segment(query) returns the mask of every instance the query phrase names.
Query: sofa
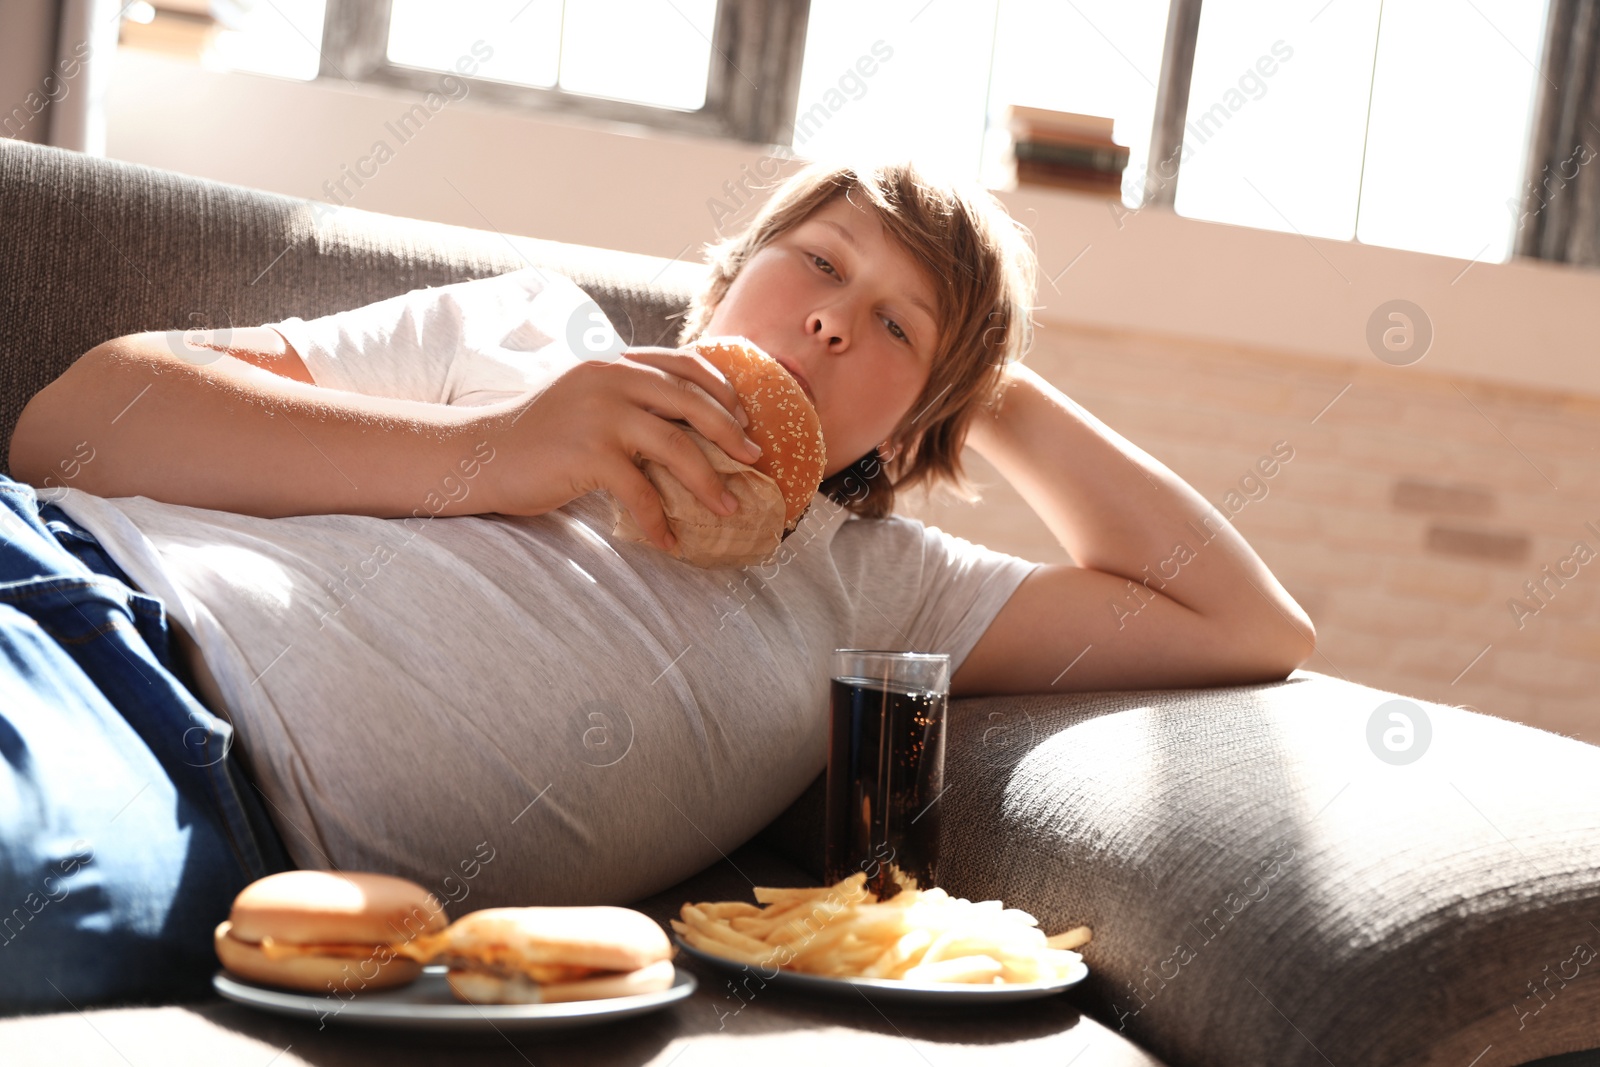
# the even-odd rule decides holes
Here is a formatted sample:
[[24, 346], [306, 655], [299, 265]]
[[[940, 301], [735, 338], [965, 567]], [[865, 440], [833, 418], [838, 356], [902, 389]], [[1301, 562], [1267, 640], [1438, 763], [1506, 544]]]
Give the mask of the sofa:
[[[415, 1064], [473, 1062], [563, 1064], [827, 1062], [833, 1055], [869, 1055], [880, 1063], [1341, 1067], [1488, 1067], [1600, 1064], [1600, 748], [1507, 721], [1362, 685], [1333, 674], [1300, 669], [1278, 683], [1241, 687], [970, 698], [951, 702], [941, 839], [943, 888], [971, 900], [998, 899], [1034, 914], [1048, 933], [1087, 923], [1089, 979], [1058, 997], [994, 1007], [933, 1011], [745, 986], [680, 955], [700, 983], [695, 995], [653, 1015], [552, 1035], [428, 1035], [306, 1023], [256, 1012], [217, 997], [188, 1004], [61, 1006], [61, 1012], [0, 1019], [0, 1058], [18, 1063]], [[634, 344], [672, 344], [697, 265], [360, 212], [15, 141], [0, 143], [0, 440], [8, 441], [23, 403], [96, 342], [131, 331], [260, 324], [293, 314], [310, 318], [406, 291], [537, 265], [564, 273], [589, 292]], [[751, 885], [817, 885], [821, 879], [821, 777], [752, 840], [714, 842], [727, 859], [635, 905], [664, 924], [684, 901], [750, 899]], [[1397, 708], [1414, 731], [1403, 753], [1383, 740]]]

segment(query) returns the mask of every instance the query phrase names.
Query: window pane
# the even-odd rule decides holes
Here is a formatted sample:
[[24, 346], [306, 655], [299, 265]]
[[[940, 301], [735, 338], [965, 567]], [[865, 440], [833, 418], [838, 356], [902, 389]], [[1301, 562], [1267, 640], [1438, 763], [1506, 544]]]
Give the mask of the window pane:
[[1363, 242], [1463, 258], [1502, 262], [1509, 258], [1516, 230], [1547, 6], [1527, 0], [1476, 0], [1464, 5], [1452, 0], [1414, 0], [1385, 7], [1378, 53], [1358, 234]]
[[1380, 0], [1209, 0], [1202, 6], [1175, 209], [1188, 217], [1345, 240], [1353, 238]]
[[1057, 0], [1001, 0], [996, 41], [983, 174], [990, 185], [999, 185], [1011, 144], [1006, 129], [1006, 107], [1012, 104], [1114, 118], [1114, 141], [1131, 148], [1124, 176], [1124, 199], [1131, 207], [1140, 205], [1140, 179], [1145, 172], [1167, 20], [1168, 0], [1077, 0], [1064, 6]]
[[[560, 86], [573, 92], [694, 111], [704, 105], [716, 9], [716, 0], [584, 0], [566, 4], [562, 41]], [[759, 78], [762, 72], [746, 70], [745, 75]]]
[[970, 182], [978, 177], [985, 101], [996, 13], [996, 0], [955, 3], [932, 0], [811, 0], [805, 53], [792, 143], [797, 155], [812, 159], [842, 159], [868, 154], [910, 157], [921, 165]]
[[221, 26], [203, 60], [204, 65], [216, 69], [237, 70], [304, 80], [315, 79], [321, 66], [320, 47], [324, 17], [324, 0], [232, 0], [231, 4], [214, 4], [215, 16]]
[[[477, 65], [474, 76], [518, 84], [549, 88], [556, 84], [563, 0], [478, 0], [470, 4], [440, 3], [436, 0], [393, 0], [387, 55], [393, 63], [432, 70], [453, 71], [464, 56]], [[485, 61], [483, 44], [475, 54], [472, 45], [481, 39], [492, 53]]]

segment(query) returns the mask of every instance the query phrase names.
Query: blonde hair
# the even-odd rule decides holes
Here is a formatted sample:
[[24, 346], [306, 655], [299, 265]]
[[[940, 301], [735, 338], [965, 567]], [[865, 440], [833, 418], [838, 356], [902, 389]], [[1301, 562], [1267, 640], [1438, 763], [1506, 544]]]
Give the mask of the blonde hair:
[[864, 166], [809, 164], [782, 183], [741, 233], [704, 245], [710, 271], [688, 308], [678, 341], [683, 346], [700, 337], [740, 271], [761, 249], [840, 197], [874, 210], [888, 233], [924, 271], [937, 295], [937, 334], [931, 373], [923, 391], [891, 433], [892, 454], [881, 458], [876, 449], [824, 481], [820, 489], [853, 512], [869, 519], [890, 515], [897, 490], [926, 484], [933, 489], [952, 488], [956, 497], [970, 504], [982, 499], [968, 484], [961, 462], [962, 445], [978, 404], [992, 410], [998, 403], [1007, 363], [1021, 359], [1031, 345], [1037, 259], [1028, 233], [986, 189], [933, 182], [907, 161]]

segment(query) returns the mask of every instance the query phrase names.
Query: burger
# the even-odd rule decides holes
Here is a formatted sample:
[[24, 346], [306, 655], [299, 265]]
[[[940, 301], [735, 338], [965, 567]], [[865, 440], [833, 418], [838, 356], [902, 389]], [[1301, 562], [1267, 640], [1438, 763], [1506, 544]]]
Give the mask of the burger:
[[[646, 457], [639, 462], [644, 473], [660, 493], [667, 521], [677, 541], [669, 554], [703, 568], [743, 566], [763, 562], [797, 524], [819, 489], [826, 466], [826, 448], [817, 411], [796, 378], [781, 364], [744, 337], [704, 338], [688, 346], [721, 371], [734, 389], [750, 420], [746, 433], [763, 451], [752, 465], [736, 460], [685, 423], [685, 431], [715, 469], [740, 506], [727, 517], [711, 510], [664, 465]], [[614, 536], [644, 543], [651, 540], [628, 511], [614, 503]]]
[[420, 886], [405, 879], [380, 874], [295, 870], [267, 876], [246, 886], [235, 899], [229, 917], [214, 932], [214, 947], [224, 967], [242, 978], [275, 987], [320, 992], [336, 987], [351, 992], [383, 989], [408, 984], [421, 974], [423, 962], [406, 956], [403, 949], [415, 939], [442, 931], [449, 922], [442, 903]]
[[634, 995], [667, 989], [674, 983], [673, 949], [660, 925], [639, 911], [615, 906], [492, 907], [467, 914], [439, 933], [416, 939], [401, 951], [448, 967], [447, 978], [456, 998], [475, 1004], [557, 1003]]

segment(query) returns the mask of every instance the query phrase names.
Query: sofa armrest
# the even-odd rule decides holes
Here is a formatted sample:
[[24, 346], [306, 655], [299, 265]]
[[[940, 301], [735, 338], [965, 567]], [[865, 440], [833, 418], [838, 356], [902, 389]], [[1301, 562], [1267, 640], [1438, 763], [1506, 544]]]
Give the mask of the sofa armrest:
[[[973, 699], [952, 703], [942, 815], [940, 886], [969, 900], [998, 899], [1036, 915], [1047, 934], [1088, 923], [1095, 937], [1083, 951], [1092, 972], [1079, 1000], [1099, 1019], [1174, 1065], [1369, 1064], [1507, 1067], [1600, 1043], [1600, 813], [1591, 784], [1600, 780], [1600, 749], [1515, 723], [1302, 671], [1277, 684], [1244, 687]], [[807, 870], [821, 874], [821, 778], [761, 836]], [[1382, 741], [1396, 707], [1414, 723], [1410, 752], [1391, 752]]]

